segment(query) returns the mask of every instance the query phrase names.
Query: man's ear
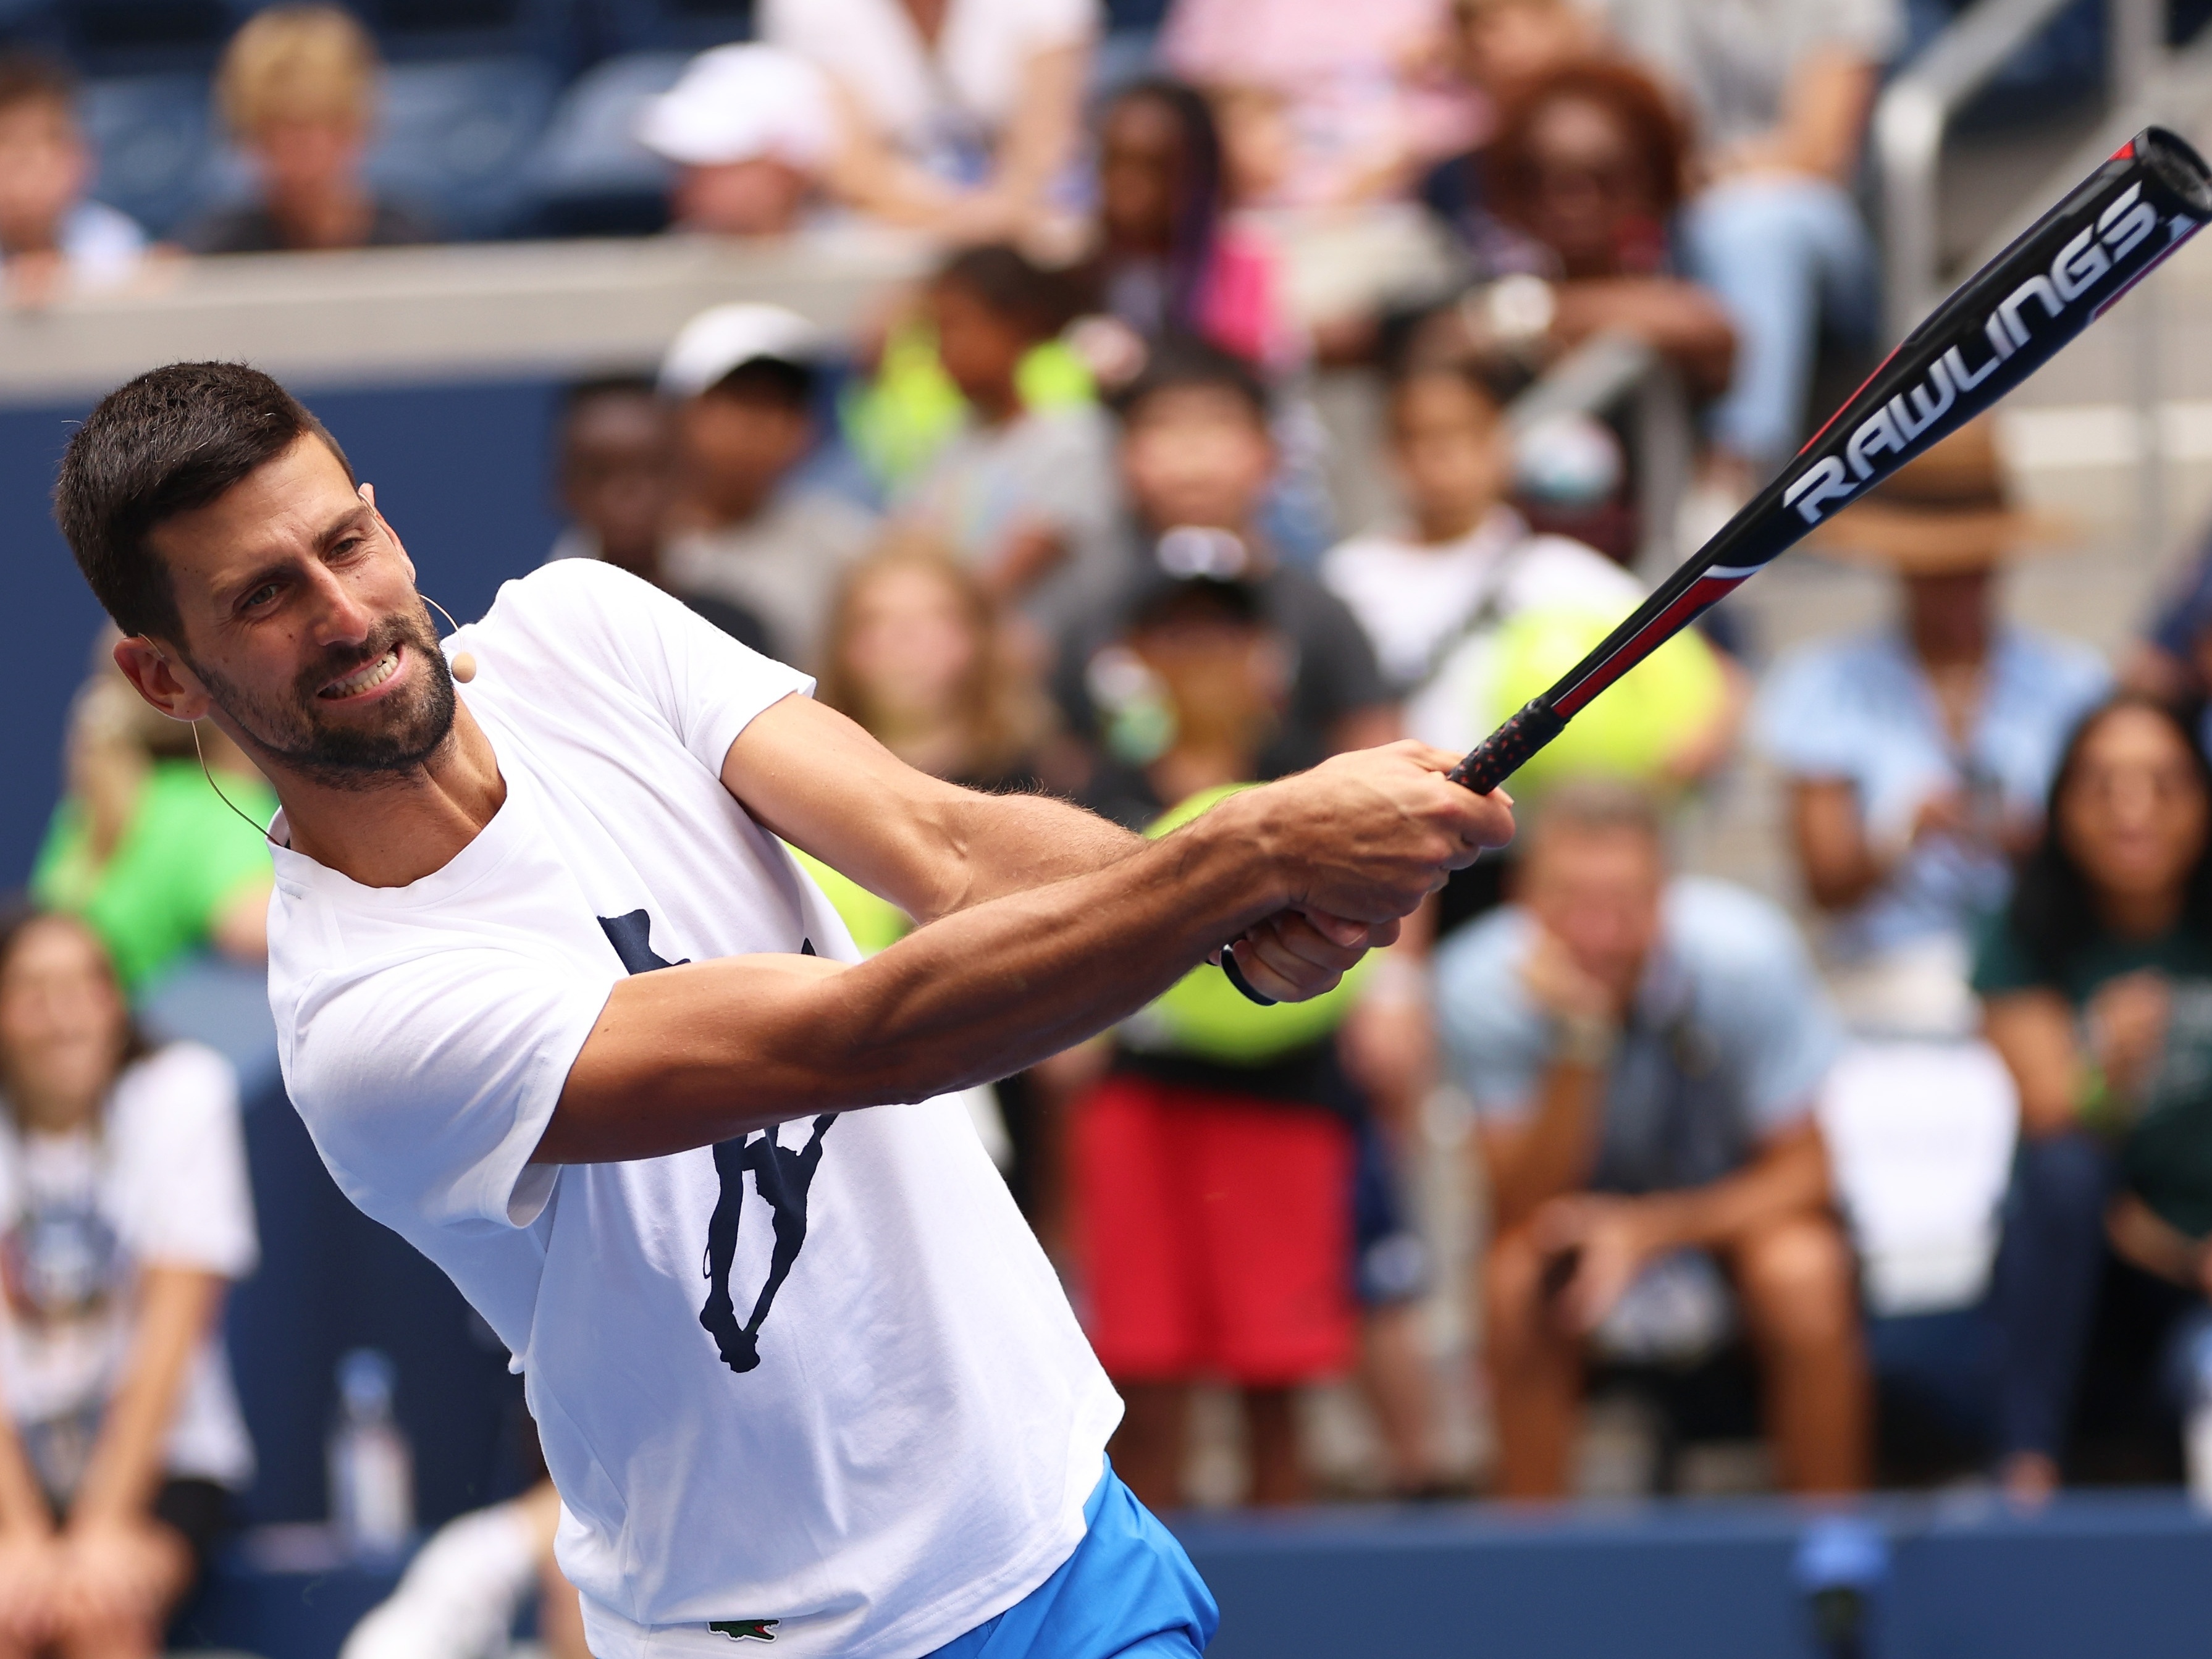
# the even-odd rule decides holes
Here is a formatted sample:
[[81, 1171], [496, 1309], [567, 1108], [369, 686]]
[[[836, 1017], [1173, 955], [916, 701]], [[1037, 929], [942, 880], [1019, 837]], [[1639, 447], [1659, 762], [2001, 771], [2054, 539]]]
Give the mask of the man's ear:
[[375, 505], [375, 495], [373, 483], [363, 482], [357, 486], [357, 494], [375, 512], [378, 523], [399, 553], [407, 568], [410, 581], [414, 579], [416, 572], [411, 560], [396, 532]]
[[143, 635], [124, 637], [114, 645], [112, 656], [118, 670], [149, 705], [171, 719], [190, 723], [208, 714], [213, 701], [173, 647], [165, 646]]

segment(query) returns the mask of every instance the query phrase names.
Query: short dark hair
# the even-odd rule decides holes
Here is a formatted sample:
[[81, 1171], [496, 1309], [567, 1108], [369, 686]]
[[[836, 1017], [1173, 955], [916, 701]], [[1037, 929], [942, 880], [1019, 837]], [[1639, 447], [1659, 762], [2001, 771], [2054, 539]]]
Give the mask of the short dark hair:
[[351, 465], [324, 426], [272, 377], [241, 363], [201, 362], [173, 363], [141, 375], [106, 395], [70, 441], [53, 495], [56, 519], [87, 580], [109, 615], [125, 634], [162, 634], [182, 644], [180, 621], [168, 572], [149, 543], [151, 532], [164, 521], [210, 504], [307, 433], [319, 438], [354, 482]]
[[937, 272], [935, 285], [961, 289], [1034, 342], [1048, 341], [1060, 333], [1073, 318], [1076, 309], [1073, 283], [1064, 273], [1045, 270], [1012, 245], [994, 243], [968, 247], [954, 254]]
[[1188, 388], [1211, 388], [1232, 392], [1248, 404], [1257, 424], [1267, 427], [1272, 413], [1270, 393], [1258, 369], [1245, 357], [1194, 337], [1170, 336], [1151, 348], [1143, 368], [1113, 397], [1112, 407], [1125, 424], [1135, 417], [1145, 403], [1164, 392]]
[[76, 78], [64, 62], [41, 52], [18, 49], [0, 52], [0, 111], [32, 102], [51, 102], [73, 111], [77, 92]]
[[818, 373], [810, 365], [781, 358], [758, 356], [742, 362], [707, 388], [702, 396], [726, 398], [750, 403], [766, 404], [803, 415], [811, 410]]

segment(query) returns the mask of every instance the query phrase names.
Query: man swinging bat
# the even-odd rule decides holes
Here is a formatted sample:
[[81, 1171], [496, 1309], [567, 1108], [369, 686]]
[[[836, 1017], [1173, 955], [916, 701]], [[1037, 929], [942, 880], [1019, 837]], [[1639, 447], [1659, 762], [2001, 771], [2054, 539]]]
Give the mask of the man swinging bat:
[[[1011, 1073], [1132, 1013], [1228, 939], [1256, 990], [1292, 999], [1322, 991], [1449, 873], [1511, 834], [1507, 802], [1446, 781], [1454, 756], [1398, 744], [1237, 796], [1173, 836], [1146, 843], [1060, 801], [969, 793], [912, 770], [807, 695], [806, 678], [741, 647], [647, 585], [604, 564], [564, 561], [506, 585], [489, 614], [447, 641], [467, 685], [457, 690], [401, 544], [331, 436], [279, 385], [249, 368], [204, 362], [159, 368], [110, 394], [72, 439], [56, 510], [86, 577], [125, 635], [115, 659], [149, 704], [179, 720], [211, 719], [244, 746], [276, 787], [270, 988], [289, 1091], [346, 1194], [437, 1261], [512, 1349], [563, 1505], [557, 1550], [599, 1659], [727, 1651], [738, 1641], [842, 1659], [1194, 1655], [1212, 1634], [1214, 1604], [1180, 1548], [1110, 1473], [1103, 1449], [1121, 1412], [1052, 1272], [951, 1091]], [[784, 841], [851, 875], [922, 924], [866, 963]]]

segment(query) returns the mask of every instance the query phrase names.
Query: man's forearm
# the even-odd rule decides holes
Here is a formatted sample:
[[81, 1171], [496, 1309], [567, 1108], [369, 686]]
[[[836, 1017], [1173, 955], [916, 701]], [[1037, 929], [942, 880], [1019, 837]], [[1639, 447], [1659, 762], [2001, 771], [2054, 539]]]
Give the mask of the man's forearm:
[[542, 1162], [587, 1162], [653, 1156], [714, 1142], [806, 1114], [917, 1099], [1010, 1073], [1100, 1030], [1149, 1001], [1226, 939], [1281, 907], [1285, 899], [1263, 855], [1203, 823], [1090, 872], [975, 903], [923, 927], [866, 963], [850, 966], [789, 955], [744, 957], [683, 965], [619, 981], [569, 1077], [554, 1121], [536, 1154]]
[[1519, 1225], [1549, 1200], [1581, 1188], [1587, 1180], [1595, 1147], [1598, 1115], [1608, 1073], [1603, 1065], [1561, 1060], [1547, 1067], [1535, 1114], [1522, 1127], [1492, 1140], [1492, 1201], [1500, 1231]]
[[915, 919], [927, 923], [979, 904], [1104, 869], [1133, 854], [1146, 845], [1144, 839], [1090, 811], [1054, 797], [1032, 793], [970, 793], [958, 802], [945, 832], [960, 855], [946, 863], [946, 882], [932, 914]]
[[1825, 1143], [1816, 1126], [1808, 1121], [1775, 1140], [1754, 1162], [1740, 1170], [1703, 1187], [1643, 1198], [1663, 1248], [1692, 1247], [1725, 1249], [1745, 1235], [1784, 1217], [1823, 1207], [1831, 1200], [1832, 1188]]

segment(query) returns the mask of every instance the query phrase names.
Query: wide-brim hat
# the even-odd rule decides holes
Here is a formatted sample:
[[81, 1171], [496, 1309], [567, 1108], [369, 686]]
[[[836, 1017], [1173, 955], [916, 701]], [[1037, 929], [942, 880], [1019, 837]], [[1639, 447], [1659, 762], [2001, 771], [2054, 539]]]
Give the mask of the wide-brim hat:
[[1990, 417], [1973, 420], [1907, 464], [1865, 497], [1837, 512], [1814, 532], [1812, 545], [1825, 555], [1850, 562], [1880, 565], [1904, 574], [1948, 574], [1988, 568], [2018, 557], [2057, 550], [2079, 544], [2079, 526], [2069, 514], [2016, 504], [2011, 497]]

